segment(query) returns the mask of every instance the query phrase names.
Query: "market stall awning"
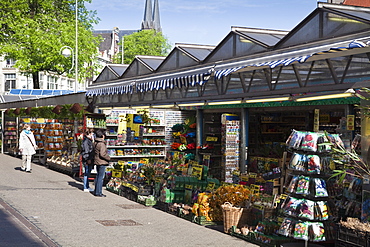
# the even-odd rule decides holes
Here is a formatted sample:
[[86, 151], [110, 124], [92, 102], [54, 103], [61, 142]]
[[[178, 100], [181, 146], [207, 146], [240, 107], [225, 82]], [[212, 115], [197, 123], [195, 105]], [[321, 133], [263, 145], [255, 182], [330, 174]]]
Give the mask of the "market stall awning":
[[[215, 74], [215, 78], [220, 79], [224, 76], [227, 76], [234, 72], [235, 72], [247, 67], [258, 67], [267, 66], [273, 68], [280, 66], [288, 66], [295, 62], [302, 63], [306, 62], [308, 58], [318, 55], [323, 55], [336, 52], [345, 51], [352, 49], [358, 48], [362, 48], [368, 45], [363, 42], [355, 40], [349, 43], [348, 46], [342, 47], [333, 47], [326, 50], [320, 50], [310, 54], [291, 57], [286, 54], [280, 55], [281, 58], [264, 62], [250, 63], [250, 65], [248, 61], [237, 62], [239, 66], [232, 67], [228, 67], [224, 69], [216, 69]], [[224, 64], [219, 66], [219, 67], [223, 66], [224, 67], [228, 65]], [[259, 58], [260, 61], [267, 58]], [[245, 62], [245, 65], [241, 65]]]
[[170, 74], [139, 80], [122, 82], [118, 82], [109, 84], [103, 84], [95, 86], [94, 85], [88, 88], [86, 94], [88, 96], [102, 95], [123, 94], [133, 94], [134, 92], [143, 93], [151, 91], [165, 90], [168, 89], [188, 87], [194, 87], [198, 85], [202, 86], [208, 81], [212, 73], [212, 66], [208, 66], [200, 69], [195, 69], [190, 71], [186, 71]]

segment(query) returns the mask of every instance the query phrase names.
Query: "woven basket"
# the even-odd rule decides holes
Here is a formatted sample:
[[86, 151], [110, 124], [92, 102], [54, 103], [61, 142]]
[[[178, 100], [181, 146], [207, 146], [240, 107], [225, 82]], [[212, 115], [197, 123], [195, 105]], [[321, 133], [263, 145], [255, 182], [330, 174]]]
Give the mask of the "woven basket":
[[237, 226], [241, 217], [243, 210], [243, 208], [238, 207], [234, 207], [231, 203], [227, 202], [226, 202], [222, 205], [221, 205], [223, 213], [223, 219], [224, 231], [225, 233], [229, 233], [230, 228], [233, 226]]

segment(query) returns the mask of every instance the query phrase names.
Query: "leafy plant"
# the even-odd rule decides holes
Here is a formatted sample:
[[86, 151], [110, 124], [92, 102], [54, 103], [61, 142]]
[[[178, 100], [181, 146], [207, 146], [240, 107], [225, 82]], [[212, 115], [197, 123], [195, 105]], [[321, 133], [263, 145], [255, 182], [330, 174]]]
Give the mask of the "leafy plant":
[[[329, 141], [330, 142], [323, 143], [318, 145], [326, 145], [331, 147], [331, 150], [333, 161], [336, 165], [335, 171], [333, 169], [334, 174], [330, 178], [338, 177], [340, 182], [344, 182], [343, 181], [347, 175], [357, 177], [362, 179], [366, 176], [370, 176], [370, 167], [355, 150], [351, 149], [349, 150], [345, 148], [345, 147], [341, 145], [337, 145], [336, 143]], [[325, 133], [328, 140], [331, 140], [327, 133]]]

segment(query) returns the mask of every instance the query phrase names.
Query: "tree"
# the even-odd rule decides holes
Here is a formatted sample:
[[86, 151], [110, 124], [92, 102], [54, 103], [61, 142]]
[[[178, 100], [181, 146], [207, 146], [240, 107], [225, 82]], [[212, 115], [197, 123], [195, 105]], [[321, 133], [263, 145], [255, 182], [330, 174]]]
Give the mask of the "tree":
[[[166, 56], [171, 46], [168, 42], [167, 38], [165, 38], [161, 32], [157, 32], [151, 29], [152, 30], [144, 30], [134, 33], [130, 35], [124, 36], [124, 63], [129, 64], [133, 61], [136, 55], [141, 55], [162, 56]], [[122, 54], [121, 52], [112, 60], [116, 63], [121, 63], [122, 59]]]
[[[68, 46], [75, 50], [75, 0], [1, 0], [0, 17], [0, 54], [7, 58], [11, 58], [16, 61], [15, 66], [26, 75], [32, 75], [34, 89], [39, 89], [40, 85], [38, 76], [40, 71], [54, 72], [61, 74], [69, 71], [72, 65], [72, 59], [64, 58], [60, 53], [61, 47]], [[85, 2], [91, 2], [91, 0], [78, 0], [78, 43], [79, 51], [78, 55], [79, 75], [79, 79], [86, 78], [91, 71], [93, 65], [93, 61], [97, 54], [97, 49], [99, 42], [99, 38], [94, 37], [92, 31], [92, 25], [98, 22], [95, 11], [88, 11], [85, 7]]]

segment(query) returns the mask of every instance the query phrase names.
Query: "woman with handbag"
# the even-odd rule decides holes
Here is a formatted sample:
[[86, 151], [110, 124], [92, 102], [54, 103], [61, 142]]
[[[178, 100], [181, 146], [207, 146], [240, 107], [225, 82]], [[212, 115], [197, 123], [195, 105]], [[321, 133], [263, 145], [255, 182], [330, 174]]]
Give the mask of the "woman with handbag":
[[20, 133], [19, 144], [19, 151], [22, 155], [22, 161], [21, 170], [26, 172], [31, 173], [31, 161], [32, 157], [36, 152], [37, 147], [35, 139], [32, 130], [31, 132], [31, 127], [29, 124], [25, 124], [24, 123], [22, 132]]

